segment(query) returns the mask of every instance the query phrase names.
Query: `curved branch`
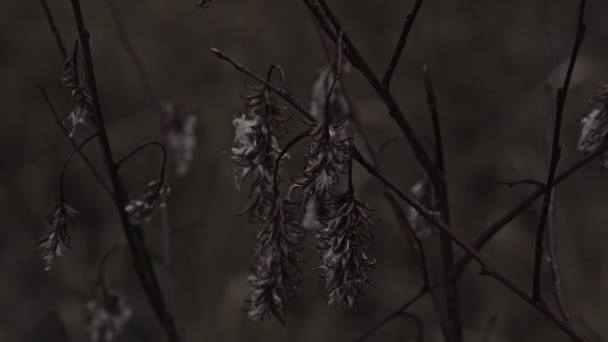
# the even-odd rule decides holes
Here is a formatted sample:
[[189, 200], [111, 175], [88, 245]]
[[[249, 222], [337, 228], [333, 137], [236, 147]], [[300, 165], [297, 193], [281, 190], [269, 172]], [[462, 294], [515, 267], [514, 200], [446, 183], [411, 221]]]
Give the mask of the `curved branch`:
[[116, 167], [119, 168], [121, 167], [123, 163], [127, 161], [141, 151], [148, 147], [158, 147], [162, 154], [161, 167], [160, 172], [159, 183], [159, 187], [163, 187], [166, 173], [166, 169], [167, 153], [165, 146], [161, 143], [156, 141], [151, 141], [142, 144], [137, 147], [126, 155], [119, 159], [116, 163]]
[[299, 134], [286, 144], [284, 148], [280, 152], [275, 162], [273, 173], [273, 190], [276, 199], [279, 195], [278, 180], [278, 172], [280, 167], [280, 163], [283, 158], [288, 152], [291, 148], [301, 140], [308, 135], [308, 131], [304, 131]]

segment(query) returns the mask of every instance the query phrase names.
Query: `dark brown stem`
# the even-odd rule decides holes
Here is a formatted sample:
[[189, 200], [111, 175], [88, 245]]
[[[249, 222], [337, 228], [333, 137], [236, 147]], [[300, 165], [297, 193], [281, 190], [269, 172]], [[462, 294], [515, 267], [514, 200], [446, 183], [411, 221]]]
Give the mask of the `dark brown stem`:
[[[423, 66], [425, 86], [427, 97], [427, 102], [431, 116], [432, 122], [435, 146], [435, 159], [442, 176], [439, 183], [434, 183], [435, 193], [435, 200], [443, 220], [447, 225], [451, 225], [445, 160], [443, 142], [440, 121], [436, 97], [430, 74], [426, 65]], [[447, 277], [454, 265], [454, 254], [451, 240], [447, 234], [441, 232], [440, 240], [444, 277], [449, 279], [446, 284], [446, 301], [449, 318], [449, 331], [446, 337], [448, 341], [462, 341], [462, 326], [460, 314], [460, 300], [458, 290], [458, 277]]]
[[162, 187], [165, 183], [166, 174], [167, 152], [165, 147], [162, 143], [155, 141], [150, 141], [140, 145], [123, 157], [119, 159], [116, 163], [116, 167], [119, 168], [127, 161], [143, 150], [149, 147], [156, 147], [160, 149], [161, 155], [161, 165], [159, 175], [159, 187]]
[[542, 263], [544, 252], [543, 242], [548, 214], [551, 202], [553, 185], [558, 163], [561, 153], [560, 138], [562, 118], [570, 83], [580, 48], [584, 40], [586, 28], [584, 22], [585, 0], [580, 0], [579, 13], [576, 34], [576, 38], [563, 86], [557, 92], [557, 106], [556, 110], [552, 145], [550, 165], [546, 182], [547, 190], [544, 195], [540, 220], [537, 230], [533, 277], [532, 292], [534, 300], [541, 302], [541, 288], [540, 290]]
[[414, 303], [424, 296], [428, 291], [426, 288], [423, 288], [419, 291], [405, 303], [396, 310], [387, 316], [382, 320], [359, 337], [352, 341], [355, 342], [361, 342], [365, 340], [370, 337], [378, 331], [383, 327], [394, 319], [398, 317], [409, 307]]
[[403, 51], [407, 43], [407, 39], [415, 21], [422, 5], [425, 0], [416, 0], [410, 12], [405, 19], [403, 27], [398, 40], [397, 45], [394, 51], [391, 59], [383, 77], [382, 82], [383, 87], [387, 90], [390, 89], [390, 85], [395, 71], [401, 57]]
[[273, 190], [275, 198], [278, 198], [279, 194], [278, 179], [279, 178], [278, 174], [280, 167], [280, 163], [281, 161], [291, 148], [304, 138], [309, 134], [308, 130], [297, 135], [285, 145], [285, 147], [281, 150], [276, 159], [273, 171]]
[[[557, 196], [556, 189], [554, 189], [551, 200], [548, 214], [546, 243], [547, 245], [548, 262], [550, 266], [551, 273], [553, 280], [553, 292], [557, 305], [559, 311], [564, 319], [572, 324], [572, 315], [570, 311], [562, 285], [562, 278], [558, 260], [556, 230], [556, 216]], [[546, 91], [547, 107], [547, 111], [551, 116], [553, 111], [552, 100], [554, 89], [551, 81], [547, 81], [545, 89]], [[551, 136], [549, 130], [547, 133], [547, 140], [548, 148], [551, 149]]]
[[68, 54], [62, 37], [56, 24], [50, 8], [48, 5], [47, 0], [41, 0], [41, 4], [45, 13], [46, 18], [50, 29], [55, 39], [58, 49], [59, 49], [64, 61], [67, 59]]
[[280, 65], [276, 64], [272, 64], [268, 70], [267, 74], [266, 79], [268, 82], [272, 82], [272, 76], [274, 71], [277, 70], [277, 72], [279, 72], [282, 88], [284, 90], [288, 93], [292, 93], [290, 88], [288, 79], [284, 70]]
[[89, 39], [90, 35], [86, 28], [79, 0], [71, 0], [72, 7], [76, 22], [80, 42], [82, 49], [87, 83], [91, 92], [96, 120], [100, 136], [99, 140], [104, 159], [115, 195], [115, 203], [129, 247], [134, 260], [135, 270], [139, 277], [149, 302], [153, 309], [156, 316], [160, 323], [167, 338], [171, 342], [182, 342], [174, 320], [167, 308], [157, 276], [152, 264], [152, 259], [145, 243], [141, 227], [132, 225], [125, 210], [129, 198], [115, 163], [102, 112], [95, 74]]

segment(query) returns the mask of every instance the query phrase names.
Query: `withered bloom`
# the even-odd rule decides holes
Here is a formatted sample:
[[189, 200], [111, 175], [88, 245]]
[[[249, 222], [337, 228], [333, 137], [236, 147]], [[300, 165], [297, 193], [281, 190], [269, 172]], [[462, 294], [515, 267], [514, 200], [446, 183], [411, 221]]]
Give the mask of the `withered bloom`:
[[193, 152], [196, 145], [196, 138], [195, 131], [197, 122], [197, 118], [191, 110], [187, 110], [183, 104], [172, 102], [163, 104], [163, 114], [161, 130], [163, 141], [173, 153], [173, 157], [176, 164], [176, 172], [178, 176], [183, 176], [187, 174], [193, 159]]
[[328, 298], [328, 304], [332, 307], [338, 304], [345, 304], [349, 309], [353, 307], [355, 299], [362, 295], [369, 282], [367, 274], [376, 262], [369, 254], [373, 243], [373, 237], [370, 229], [371, 221], [367, 215], [369, 208], [355, 197], [353, 192], [349, 191], [335, 199], [335, 215], [318, 234], [321, 263], [319, 268], [322, 272], [325, 283], [325, 292]]
[[170, 194], [170, 187], [164, 184], [160, 184], [157, 180], [149, 183], [144, 193], [140, 197], [133, 199], [126, 205], [125, 209], [129, 217], [131, 224], [136, 225], [141, 225], [148, 222], [158, 209], [166, 205], [165, 200], [166, 196]]
[[64, 65], [64, 70], [60, 81], [60, 85], [70, 91], [71, 102], [72, 108], [68, 116], [71, 126], [70, 137], [74, 134], [76, 127], [80, 124], [85, 124], [87, 117], [93, 117], [93, 105], [92, 98], [82, 85], [80, 82], [78, 75], [78, 60], [77, 56], [78, 46], [76, 46], [74, 56], [65, 60]]
[[87, 330], [91, 342], [96, 342], [100, 341], [107, 342], [112, 341], [119, 336], [130, 319], [132, 314], [131, 310], [127, 305], [123, 297], [107, 288], [103, 283], [96, 286], [96, 295], [94, 299], [86, 303], [85, 305], [89, 318]]
[[53, 264], [55, 258], [64, 254], [65, 249], [70, 248], [70, 231], [73, 225], [73, 216], [78, 212], [61, 201], [57, 201], [54, 205], [53, 210], [46, 221], [44, 221], [45, 226], [43, 230], [36, 239], [36, 245], [41, 254], [45, 264], [45, 271], [50, 270]]
[[[591, 110], [581, 121], [581, 131], [580, 138], [577, 145], [577, 150], [587, 155], [596, 151], [606, 143], [606, 137], [608, 134], [608, 85], [604, 85], [601, 89], [600, 93], [589, 101]], [[608, 168], [608, 154], [604, 153], [601, 160], [603, 168]]]
[[280, 198], [277, 198], [271, 208], [265, 223], [257, 233], [257, 243], [252, 270], [252, 274], [248, 277], [251, 289], [248, 315], [255, 320], [260, 320], [266, 317], [274, 316], [284, 324], [286, 312], [286, 303], [300, 291], [299, 285], [301, 278], [301, 263], [300, 256], [302, 251], [303, 233], [296, 216], [293, 212], [291, 203], [284, 201]]
[[261, 221], [265, 216], [266, 208], [272, 205], [273, 181], [275, 163], [281, 151], [277, 141], [286, 134], [285, 124], [289, 118], [286, 114], [286, 107], [279, 104], [277, 100], [266, 88], [251, 88], [251, 93], [242, 97], [246, 100], [244, 112], [240, 113], [233, 121], [235, 132], [231, 158], [235, 166], [235, 182], [238, 189], [246, 178], [252, 182], [249, 195], [252, 201], [246, 211], [252, 221]]
[[[349, 116], [350, 108], [346, 99], [341, 85], [339, 82], [335, 85], [331, 94], [329, 97], [329, 105], [327, 102], [332, 83], [334, 82], [335, 76], [334, 67], [326, 67], [320, 71], [319, 75], [312, 88], [312, 98], [310, 108], [310, 112], [316, 121], [323, 121], [328, 117], [337, 120], [344, 120]], [[329, 113], [326, 112], [328, 108]]]
[[[417, 210], [410, 206], [407, 211], [407, 215], [406, 219], [418, 237], [422, 238], [430, 236], [434, 230], [426, 219], [422, 218]], [[432, 197], [433, 195], [431, 182], [427, 179], [425, 180], [419, 181], [410, 188], [410, 192], [415, 201], [428, 208], [432, 208]]]
[[340, 175], [345, 171], [350, 157], [350, 138], [344, 138], [346, 121], [342, 121], [335, 124], [328, 124], [323, 120], [311, 131], [306, 142], [307, 150], [305, 156], [305, 161], [306, 167], [304, 171], [295, 181], [289, 190], [289, 196], [296, 190], [300, 190], [299, 200], [307, 201], [308, 199], [316, 197], [323, 200], [331, 197], [333, 189], [339, 182]]

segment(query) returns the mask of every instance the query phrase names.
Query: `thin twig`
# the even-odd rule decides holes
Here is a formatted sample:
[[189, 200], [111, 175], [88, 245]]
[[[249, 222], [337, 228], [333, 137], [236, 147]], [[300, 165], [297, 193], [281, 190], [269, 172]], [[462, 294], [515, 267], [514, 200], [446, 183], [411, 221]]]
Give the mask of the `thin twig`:
[[44, 10], [47, 21], [50, 29], [55, 39], [58, 49], [59, 49], [64, 61], [68, 58], [67, 50], [60, 32], [56, 24], [50, 8], [48, 5], [47, 0], [41, 0], [41, 4]]
[[[78, 146], [78, 142], [70, 135], [70, 131], [66, 128], [61, 119], [47, 92], [43, 87], [39, 87], [40, 92], [50, 111], [53, 114], [55, 121], [62, 131], [74, 149]], [[111, 198], [113, 199], [115, 198], [114, 194], [110, 188], [106, 183], [91, 161], [81, 150], [77, 150], [77, 153], [81, 159], [87, 166], [100, 185], [101, 185]]]
[[411, 298], [405, 303], [396, 310], [387, 316], [382, 320], [359, 337], [352, 342], [361, 342], [365, 340], [374, 334], [378, 331], [388, 323], [394, 319], [398, 317], [411, 305], [421, 298], [427, 293], [427, 289], [423, 288], [415, 295]]
[[64, 201], [64, 188], [65, 176], [68, 166], [74, 155], [81, 151], [89, 142], [98, 136], [98, 132], [94, 132], [87, 137], [72, 150], [66, 159], [63, 165], [60, 175], [59, 188], [60, 198], [60, 202], [63, 203]]
[[382, 84], [385, 89], [389, 90], [391, 81], [395, 71], [407, 42], [407, 39], [415, 21], [422, 5], [425, 0], [416, 0], [411, 10], [407, 16], [404, 22], [403, 27], [398, 40], [397, 45], [394, 51], [391, 59], [386, 71], [385, 72], [382, 80]]
[[584, 16], [586, 0], [580, 0], [578, 21], [576, 32], [576, 38], [565, 79], [563, 85], [557, 92], [557, 106], [556, 110], [551, 155], [550, 165], [546, 182], [547, 191], [545, 192], [539, 224], [537, 229], [535, 255], [532, 290], [534, 300], [541, 301], [541, 291], [540, 287], [542, 263], [544, 252], [543, 242], [545, 229], [552, 196], [552, 190], [558, 163], [561, 153], [560, 138], [562, 118], [570, 83], [578, 55], [579, 50], [584, 40], [586, 28], [584, 21]]
[[495, 184], [500, 185], [504, 185], [510, 188], [513, 188], [522, 185], [530, 185], [535, 186], [540, 188], [544, 188], [546, 185], [542, 182], [537, 180], [531, 179], [520, 179], [522, 180], [512, 181], [500, 181]]
[[[426, 65], [422, 66], [427, 100], [433, 128], [435, 151], [435, 158], [438, 168], [442, 175], [441, 180], [434, 184], [435, 191], [435, 199], [443, 220], [447, 225], [451, 225], [446, 171], [444, 149], [439, 115], [437, 101], [430, 74]], [[458, 277], [447, 277], [454, 264], [454, 254], [451, 240], [448, 235], [442, 232], [440, 235], [440, 241], [442, 258], [443, 274], [448, 280], [445, 287], [447, 308], [449, 317], [449, 332], [446, 337], [448, 341], [462, 341], [462, 324], [460, 314], [460, 301], [458, 291]]]

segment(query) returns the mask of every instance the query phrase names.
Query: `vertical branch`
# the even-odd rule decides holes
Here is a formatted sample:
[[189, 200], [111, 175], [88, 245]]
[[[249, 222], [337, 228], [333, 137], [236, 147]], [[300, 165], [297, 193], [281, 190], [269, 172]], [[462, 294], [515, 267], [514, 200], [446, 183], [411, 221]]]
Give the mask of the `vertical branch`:
[[405, 19], [403, 27], [399, 37], [397, 45], [394, 51], [391, 59], [383, 77], [382, 82], [383, 87], [387, 90], [389, 90], [393, 75], [395, 71], [407, 42], [407, 39], [419, 12], [424, 0], [416, 0], [410, 12]]
[[[442, 175], [440, 182], [434, 184], [435, 192], [434, 197], [443, 220], [447, 225], [451, 225], [445, 161], [442, 135], [436, 97], [430, 74], [426, 65], [423, 68], [427, 101], [431, 115], [435, 145], [435, 157], [438, 168]], [[443, 269], [444, 276], [447, 280], [446, 287], [446, 301], [449, 318], [450, 329], [450, 333], [448, 337], [448, 341], [462, 341], [462, 326], [460, 314], [460, 303], [458, 289], [458, 277], [448, 277], [454, 265], [454, 254], [451, 240], [446, 233], [441, 232], [440, 239]]]
[[125, 206], [128, 201], [128, 195], [115, 163], [101, 108], [100, 98], [98, 91], [89, 39], [90, 35], [85, 24], [79, 0], [71, 0], [72, 7], [77, 27], [80, 42], [82, 49], [87, 84], [91, 92], [96, 120], [99, 132], [99, 140], [102, 150], [104, 159], [116, 197], [115, 203], [131, 253], [133, 257], [136, 271], [139, 277], [149, 302], [153, 309], [156, 316], [159, 321], [168, 340], [172, 342], [180, 342], [181, 338], [179, 334], [173, 317], [167, 309], [159, 282], [152, 264], [152, 259], [145, 243], [141, 227], [132, 225], [125, 210]]
[[544, 251], [543, 245], [544, 235], [550, 205], [557, 167], [561, 152], [560, 138], [562, 118], [566, 100], [572, 76], [580, 48], [584, 40], [586, 27], [584, 21], [584, 15], [586, 0], [580, 0], [579, 11], [576, 33], [576, 38], [563, 86], [557, 90], [556, 104], [557, 102], [551, 152], [551, 159], [546, 184], [546, 191], [544, 196], [540, 220], [537, 230], [532, 290], [532, 295], [533, 299], [540, 302], [541, 298], [540, 282], [541, 278], [542, 262]]
[[[548, 252], [548, 260], [553, 280], [553, 293], [559, 310], [564, 320], [571, 322], [572, 318], [569, 307], [567, 304], [562, 286], [562, 278], [559, 266], [559, 263], [557, 251], [556, 230], [556, 189], [554, 189], [550, 201], [547, 223], [547, 232], [546, 241]], [[552, 101], [551, 101], [553, 90], [554, 89], [552, 80], [548, 80], [545, 87], [548, 113], [552, 113]], [[549, 130], [547, 130], [546, 138], [549, 150], [551, 147], [551, 136]]]

